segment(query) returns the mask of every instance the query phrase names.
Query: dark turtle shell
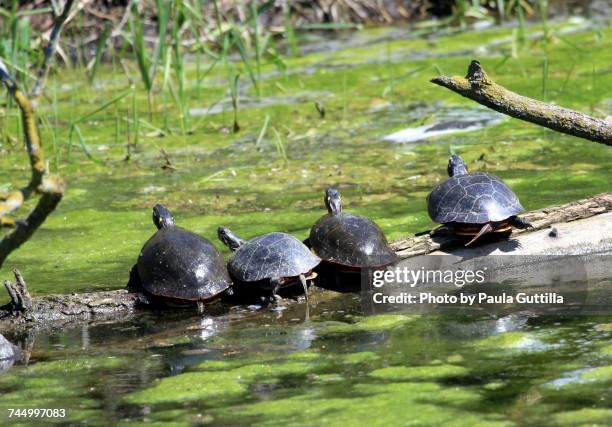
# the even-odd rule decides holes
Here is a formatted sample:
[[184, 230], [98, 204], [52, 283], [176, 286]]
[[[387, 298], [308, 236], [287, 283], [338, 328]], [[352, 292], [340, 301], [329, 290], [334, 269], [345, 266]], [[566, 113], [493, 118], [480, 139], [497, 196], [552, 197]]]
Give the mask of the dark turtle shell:
[[241, 245], [229, 262], [228, 267], [230, 274], [236, 279], [242, 282], [256, 282], [269, 279], [278, 279], [288, 277], [295, 277], [307, 273], [319, 264], [321, 260], [315, 256], [311, 252], [301, 241], [286, 233], [272, 232], [255, 238]]
[[14, 364], [16, 360], [21, 358], [22, 354], [21, 350], [6, 340], [2, 334], [0, 334], [0, 375], [5, 371], [9, 369]]
[[0, 361], [7, 360], [11, 360], [17, 358], [19, 354], [18, 349], [12, 344], [0, 333]]
[[427, 198], [429, 215], [435, 221], [442, 224], [454, 222], [470, 224], [482, 224], [502, 221], [518, 214], [524, 210], [517, 197], [514, 193], [499, 177], [483, 172], [478, 172], [454, 176], [434, 188]]
[[144, 245], [137, 262], [137, 270], [144, 289], [153, 295], [177, 300], [194, 301], [208, 300], [218, 295], [230, 287], [231, 281], [223, 257], [209, 240], [177, 226], [161, 227]]
[[348, 213], [341, 212], [336, 214], [328, 214], [320, 218], [311, 229], [309, 241], [314, 252], [323, 260], [349, 267], [364, 268], [385, 266], [397, 262], [397, 257], [394, 251], [389, 247], [387, 239], [379, 226], [368, 218]]

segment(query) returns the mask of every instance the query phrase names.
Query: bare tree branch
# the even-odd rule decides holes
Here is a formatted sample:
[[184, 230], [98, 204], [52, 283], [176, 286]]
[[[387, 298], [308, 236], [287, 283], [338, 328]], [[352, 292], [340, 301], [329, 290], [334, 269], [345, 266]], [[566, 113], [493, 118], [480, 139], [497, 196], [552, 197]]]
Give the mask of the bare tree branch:
[[46, 171], [43, 152], [34, 116], [34, 111], [32, 105], [28, 99], [18, 87], [16, 82], [10, 75], [6, 66], [0, 58], [0, 81], [5, 85], [8, 90], [10, 95], [14, 98], [21, 111], [24, 134], [24, 140], [30, 161], [31, 171], [31, 179], [27, 186], [19, 190], [9, 192], [3, 196], [0, 205], [0, 218], [4, 217], [17, 209], [35, 192], [41, 184]]
[[16, 221], [15, 228], [0, 240], [0, 268], [9, 254], [18, 248], [30, 238], [33, 234], [42, 224], [50, 213], [53, 212], [61, 200], [64, 189], [63, 183], [59, 177], [50, 177], [45, 180], [39, 201], [36, 206], [29, 214], [25, 220]]
[[56, 15], [53, 27], [50, 35], [48, 44], [44, 50], [44, 57], [43, 62], [37, 73], [37, 79], [31, 93], [31, 98], [34, 99], [38, 98], [42, 92], [44, 88], [48, 72], [50, 68], [57, 46], [62, 28], [69, 16], [74, 0], [67, 0], [65, 4], [62, 12], [60, 15]]
[[431, 80], [432, 83], [442, 86], [501, 113], [564, 133], [608, 145], [612, 145], [612, 121], [591, 117], [585, 114], [525, 97], [508, 90], [490, 79], [482, 68], [479, 62], [474, 60], [470, 64], [466, 78], [456, 76], [452, 77], [440, 76]]
[[[27, 186], [19, 190], [12, 191], [0, 198], [0, 226], [12, 226], [16, 228], [0, 240], [0, 268], [8, 255], [24, 243], [44, 221], [49, 214], [53, 211], [63, 196], [64, 184], [61, 178], [48, 176], [45, 165], [44, 154], [34, 114], [34, 110], [31, 103], [24, 93], [19, 89], [15, 80], [11, 77], [5, 64], [0, 59], [0, 81], [5, 85], [19, 107], [21, 111], [25, 143], [31, 165], [31, 178]], [[37, 205], [23, 221], [15, 221], [5, 216], [20, 208], [19, 207], [34, 194], [40, 194], [41, 196]]]

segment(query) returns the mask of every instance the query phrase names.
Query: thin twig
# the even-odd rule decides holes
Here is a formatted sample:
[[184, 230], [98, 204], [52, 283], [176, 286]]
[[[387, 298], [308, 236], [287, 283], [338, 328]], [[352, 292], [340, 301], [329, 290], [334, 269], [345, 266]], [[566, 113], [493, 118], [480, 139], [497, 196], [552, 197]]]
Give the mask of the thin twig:
[[489, 78], [478, 61], [473, 60], [470, 64], [466, 78], [456, 76], [452, 77], [440, 76], [431, 80], [432, 83], [442, 86], [501, 113], [564, 133], [608, 145], [612, 145], [612, 121], [604, 119], [595, 118], [582, 113], [565, 108], [535, 100], [515, 93], [499, 85]]
[[26, 312], [32, 308], [32, 299], [28, 291], [26, 282], [18, 269], [14, 269], [13, 272], [15, 276], [16, 282], [12, 283], [7, 280], [3, 283], [11, 299], [11, 308], [15, 314], [18, 313], [22, 313]]
[[31, 99], [38, 99], [44, 88], [48, 72], [50, 68], [58, 43], [61, 30], [69, 16], [74, 0], [67, 0], [61, 14], [56, 16], [54, 20], [54, 25], [49, 38], [49, 42], [44, 51], [44, 57], [42, 65], [39, 69], [37, 75], [37, 79], [31, 93]]

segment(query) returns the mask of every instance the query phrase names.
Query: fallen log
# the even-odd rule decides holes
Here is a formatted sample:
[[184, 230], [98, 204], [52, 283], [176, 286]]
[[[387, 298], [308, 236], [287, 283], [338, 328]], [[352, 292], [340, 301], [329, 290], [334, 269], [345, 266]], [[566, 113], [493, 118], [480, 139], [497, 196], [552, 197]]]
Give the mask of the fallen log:
[[125, 289], [85, 293], [53, 294], [42, 297], [34, 298], [30, 297], [25, 281], [18, 270], [14, 270], [16, 280], [13, 284], [7, 280], [3, 283], [11, 299], [9, 303], [0, 308], [0, 330], [30, 324], [43, 324], [69, 322], [77, 320], [87, 321], [94, 318], [102, 320], [111, 319], [117, 315], [123, 316], [127, 313], [134, 311], [139, 304], [146, 305], [151, 304], [145, 294]]
[[[527, 213], [522, 216], [532, 223], [533, 228], [526, 230], [514, 230], [509, 240], [466, 248], [463, 243], [449, 236], [433, 236], [429, 233], [392, 242], [392, 246], [401, 259], [429, 255], [450, 254], [466, 257], [493, 255], [498, 253], [522, 255], [533, 254], [536, 247], [538, 253], [570, 253], [583, 255], [612, 250], [612, 191], [562, 205], [549, 207]], [[57, 294], [31, 298], [27, 291], [27, 285], [19, 273], [15, 271], [16, 283], [4, 282], [11, 299], [10, 303], [0, 307], [0, 332], [12, 329], [36, 327], [63, 324], [75, 321], [103, 320], [122, 318], [142, 307], [151, 306], [151, 301], [144, 294], [126, 289], [89, 293]], [[552, 225], [556, 231], [551, 238]]]
[[478, 61], [473, 60], [470, 64], [465, 78], [458, 76], [441, 76], [434, 78], [431, 82], [451, 90], [463, 96], [501, 113], [564, 133], [608, 145], [612, 145], [612, 121], [605, 119], [595, 118], [579, 112], [526, 97], [515, 93], [494, 82], [485, 72]]

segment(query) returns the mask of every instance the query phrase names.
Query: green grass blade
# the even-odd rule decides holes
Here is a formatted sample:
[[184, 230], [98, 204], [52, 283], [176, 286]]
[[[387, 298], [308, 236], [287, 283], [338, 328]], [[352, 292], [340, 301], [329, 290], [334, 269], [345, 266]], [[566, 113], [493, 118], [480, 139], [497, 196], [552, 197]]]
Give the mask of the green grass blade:
[[88, 119], [112, 105], [118, 102], [122, 99], [126, 97], [131, 91], [127, 91], [120, 94], [103, 104], [99, 107], [92, 111], [81, 116], [72, 122], [74, 126], [75, 125], [84, 121]]
[[264, 123], [257, 138], [255, 146], [257, 148], [259, 148], [266, 134], [270, 119], [270, 117], [267, 113], [265, 117]]
[[106, 45], [111, 33], [111, 26], [109, 22], [106, 22], [97, 44], [96, 51], [92, 68], [89, 76], [89, 80], [90, 84], [93, 83], [96, 74], [102, 58]]

